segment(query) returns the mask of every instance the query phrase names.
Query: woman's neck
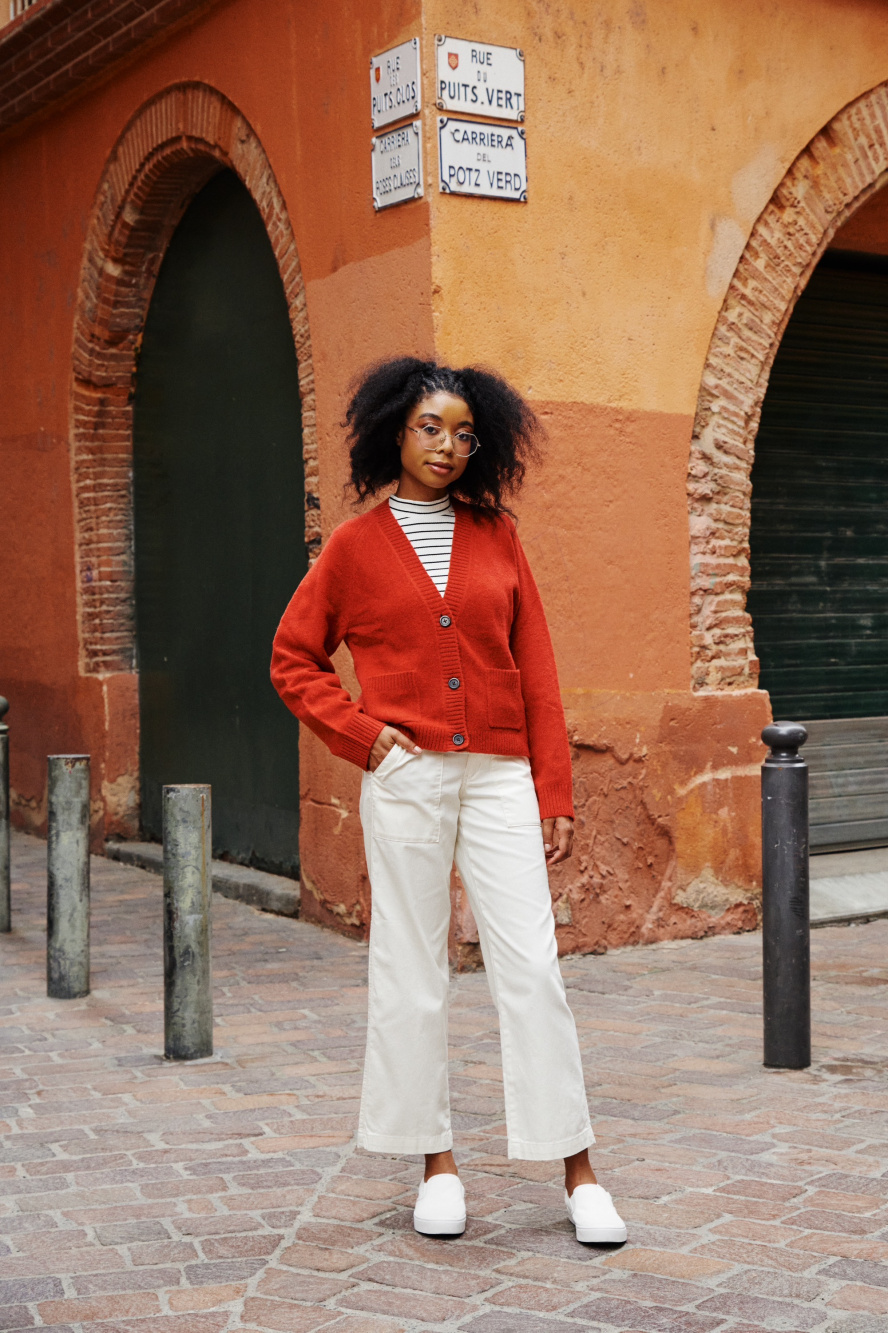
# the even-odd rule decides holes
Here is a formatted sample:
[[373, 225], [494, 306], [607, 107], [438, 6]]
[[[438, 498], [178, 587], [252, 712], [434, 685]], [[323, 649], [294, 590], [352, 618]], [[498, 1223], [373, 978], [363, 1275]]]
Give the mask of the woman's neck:
[[446, 498], [449, 493], [448, 488], [435, 488], [424, 484], [408, 473], [402, 472], [395, 494], [397, 498], [416, 501], [429, 502]]

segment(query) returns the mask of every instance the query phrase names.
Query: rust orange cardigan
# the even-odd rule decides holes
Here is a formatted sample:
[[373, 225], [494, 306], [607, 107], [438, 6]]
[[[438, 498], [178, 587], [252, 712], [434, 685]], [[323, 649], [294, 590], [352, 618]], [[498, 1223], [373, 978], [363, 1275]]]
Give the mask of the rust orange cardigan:
[[[573, 815], [571, 761], [553, 651], [540, 597], [513, 523], [505, 517], [481, 518], [469, 506], [454, 500], [455, 528], [446, 596], [441, 597], [386, 502], [337, 528], [288, 605], [274, 640], [271, 679], [287, 706], [338, 755], [365, 769], [373, 743], [385, 724], [399, 727], [424, 749], [529, 756], [542, 818]], [[362, 695], [352, 701], [335, 671], [330, 657], [343, 640], [351, 651]]]

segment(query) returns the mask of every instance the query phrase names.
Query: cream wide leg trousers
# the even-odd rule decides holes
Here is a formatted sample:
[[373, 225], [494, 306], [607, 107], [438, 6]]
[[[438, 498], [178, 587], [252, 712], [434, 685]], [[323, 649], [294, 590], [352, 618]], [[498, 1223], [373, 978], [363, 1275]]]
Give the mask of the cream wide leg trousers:
[[448, 1150], [453, 1142], [449, 1108], [447, 1014], [449, 983], [447, 944], [450, 913], [450, 870], [455, 859], [476, 919], [490, 989], [500, 1022], [509, 1157], [546, 1161], [568, 1156], [593, 1143], [576, 1030], [560, 973], [538, 806], [527, 758], [427, 751], [416, 757], [395, 745], [376, 770], [363, 776], [360, 810], [372, 891], [368, 1031], [358, 1135], [359, 1146], [377, 1152], [420, 1154]]

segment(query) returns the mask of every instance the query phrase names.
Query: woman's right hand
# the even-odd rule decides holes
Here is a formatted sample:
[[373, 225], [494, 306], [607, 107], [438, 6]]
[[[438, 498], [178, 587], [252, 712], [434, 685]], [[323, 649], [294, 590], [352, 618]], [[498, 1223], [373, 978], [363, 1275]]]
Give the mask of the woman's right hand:
[[397, 745], [414, 754], [422, 754], [421, 748], [412, 740], [394, 727], [386, 725], [378, 735], [371, 749], [368, 764], [368, 771], [373, 772], [379, 765], [392, 748]]

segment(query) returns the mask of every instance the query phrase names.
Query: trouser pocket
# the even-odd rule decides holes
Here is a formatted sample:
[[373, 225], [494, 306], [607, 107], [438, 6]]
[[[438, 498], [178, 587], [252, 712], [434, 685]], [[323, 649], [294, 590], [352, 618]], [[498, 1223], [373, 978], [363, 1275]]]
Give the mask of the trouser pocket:
[[531, 773], [530, 761], [525, 757], [491, 756], [497, 783], [497, 789], [503, 809], [506, 826], [512, 828], [540, 824], [539, 807]]
[[437, 843], [440, 839], [443, 768], [443, 754], [429, 751], [416, 756], [396, 745], [370, 777], [370, 792], [372, 804], [372, 836], [379, 840], [412, 843]]

